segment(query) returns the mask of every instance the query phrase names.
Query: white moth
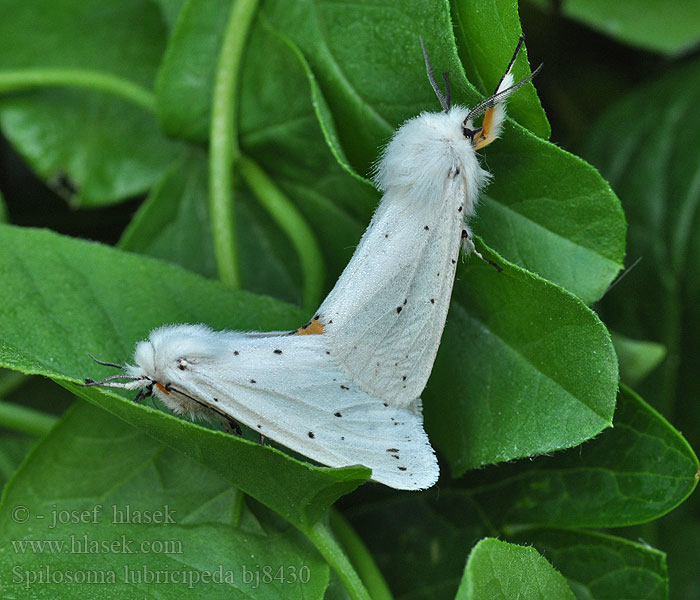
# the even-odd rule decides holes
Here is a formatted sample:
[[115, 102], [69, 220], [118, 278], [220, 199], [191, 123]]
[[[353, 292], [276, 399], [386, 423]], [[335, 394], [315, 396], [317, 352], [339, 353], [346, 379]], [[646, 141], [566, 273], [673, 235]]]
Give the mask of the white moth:
[[[430, 374], [444, 326], [460, 249], [475, 251], [466, 219], [473, 215], [479, 192], [490, 176], [479, 165], [475, 152], [498, 137], [505, 114], [503, 103], [507, 97], [536, 74], [513, 85], [511, 71], [522, 42], [521, 38], [509, 67], [493, 95], [472, 109], [449, 105], [449, 86], [444, 96], [435, 83], [426, 53], [429, 79], [443, 107], [443, 113], [424, 113], [404, 123], [387, 147], [378, 165], [376, 183], [385, 194], [353, 257], [312, 321], [295, 332], [249, 333], [213, 330], [203, 325], [171, 325], [156, 329], [136, 347], [133, 365], [102, 364], [124, 369], [125, 373], [97, 381], [87, 379], [85, 385], [140, 390], [137, 399], [154, 394], [170, 411], [193, 418], [217, 419], [238, 430], [238, 422], [322, 464], [337, 467], [359, 464], [372, 468], [372, 479], [396, 489], [416, 490], [431, 487], [440, 476], [437, 460], [423, 427], [420, 396]], [[472, 119], [484, 113], [482, 127], [475, 128]]]
[[[494, 141], [500, 134], [505, 115], [504, 100], [531, 79], [538, 71], [514, 85], [511, 70], [523, 42], [521, 37], [509, 65], [493, 95], [470, 110], [461, 106], [450, 106], [447, 74], [443, 74], [446, 84], [445, 96], [435, 82], [427, 55], [423, 47], [430, 82], [443, 107], [442, 113], [422, 113], [403, 124], [386, 148], [378, 164], [375, 182], [384, 195], [351, 260], [318, 312], [318, 321], [329, 338], [343, 371], [364, 389], [396, 406], [409, 406], [422, 392], [430, 375], [445, 323], [461, 246], [467, 253], [476, 252], [467, 220], [474, 214], [479, 192], [491, 176], [479, 164], [476, 151]], [[476, 129], [472, 120], [483, 114], [482, 126]]]

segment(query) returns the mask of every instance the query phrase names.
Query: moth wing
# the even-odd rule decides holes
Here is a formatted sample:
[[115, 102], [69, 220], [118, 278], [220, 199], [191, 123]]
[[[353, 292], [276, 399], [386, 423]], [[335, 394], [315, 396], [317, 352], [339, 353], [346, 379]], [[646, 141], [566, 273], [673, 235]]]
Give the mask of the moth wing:
[[369, 393], [387, 400], [396, 406], [407, 406], [421, 395], [432, 369], [448, 311], [464, 226], [463, 201], [466, 193], [457, 180], [433, 197], [407, 202], [405, 198], [392, 198], [393, 190], [387, 192], [369, 228], [363, 237], [350, 263], [319, 310], [335, 352], [335, 357], [345, 373]]
[[439, 472], [437, 461], [424, 429], [419, 407], [398, 408], [365, 392], [341, 372], [331, 354], [324, 336], [260, 336], [254, 335], [233, 335], [215, 357], [189, 362], [186, 370], [171, 368], [168, 374], [174, 390], [180, 390], [287, 447], [325, 465], [339, 467], [360, 464], [372, 468], [372, 479], [394, 488], [412, 490], [428, 488], [436, 482]]

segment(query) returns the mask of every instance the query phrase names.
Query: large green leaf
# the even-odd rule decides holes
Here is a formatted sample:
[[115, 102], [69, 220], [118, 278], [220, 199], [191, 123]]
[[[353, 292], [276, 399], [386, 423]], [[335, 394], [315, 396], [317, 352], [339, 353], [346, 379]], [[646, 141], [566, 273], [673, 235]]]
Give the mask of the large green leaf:
[[172, 135], [195, 141], [205, 142], [208, 138], [215, 71], [217, 64], [217, 54], [223, 40], [226, 23], [232, 4], [231, 0], [185, 0], [171, 37], [156, 79], [156, 95], [158, 116], [164, 130]]
[[[159, 178], [181, 151], [179, 144], [168, 140], [161, 134], [151, 112], [111, 95], [91, 91], [57, 90], [31, 93], [4, 98], [0, 102], [0, 124], [3, 132], [39, 175], [51, 183], [67, 179], [77, 191], [72, 200], [75, 205], [97, 205], [115, 201], [144, 192]], [[77, 69], [93, 73], [117, 76], [127, 83], [150, 88], [164, 48], [165, 30], [157, 7], [148, 0], [130, 0], [106, 2], [102, 0], [1, 0], [0, 5], [0, 74], [11, 72], [19, 74], [44, 73], [51, 69]]]
[[608, 332], [592, 311], [578, 299], [559, 288], [506, 263], [495, 254], [491, 260], [504, 266], [502, 272], [475, 258], [459, 268], [447, 325], [431, 378], [424, 394], [426, 422], [433, 441], [449, 462], [455, 477], [469, 469], [487, 464], [573, 446], [593, 436], [611, 424], [617, 385], [617, 362]]
[[[444, 488], [440, 490], [406, 496], [373, 495], [348, 508], [347, 515], [359, 534], [363, 536], [396, 597], [401, 599], [452, 600], [459, 584], [464, 562], [471, 546], [484, 536], [496, 536], [509, 542], [533, 546], [565, 577], [579, 600], [634, 598], [665, 599], [668, 585], [668, 574], [664, 555], [649, 545], [595, 532], [570, 529], [541, 529], [528, 527], [499, 529], [468, 492]], [[368, 495], [364, 488], [354, 497]], [[396, 553], [397, 545], [405, 550]], [[492, 473], [498, 475], [500, 468]]]
[[[700, 448], [700, 404], [697, 400], [700, 378], [697, 340], [700, 336], [700, 314], [697, 307], [700, 294], [700, 213], [697, 209], [700, 156], [700, 116], [695, 108], [700, 101], [699, 60], [695, 59], [682, 66], [670, 69], [660, 79], [640, 88], [609, 110], [594, 127], [584, 152], [601, 170], [619, 193], [629, 220], [629, 262], [641, 257], [639, 265], [605, 297], [601, 305], [601, 313], [612, 328], [629, 337], [662, 343], [667, 349], [666, 361], [640, 384], [640, 392], [672, 422], [681, 428], [693, 448]], [[659, 547], [668, 552], [672, 583], [671, 592], [675, 599], [700, 595], [697, 576], [697, 533], [700, 529], [700, 501], [696, 493], [685, 506], [659, 523]]]
[[160, 8], [164, 20], [170, 30], [174, 29], [176, 23], [186, 0], [155, 0]]
[[575, 600], [574, 595], [564, 579], [534, 548], [518, 546], [491, 538], [486, 538], [478, 543], [473, 549], [466, 566], [462, 582], [456, 596], [456, 600], [510, 600], [514, 598], [521, 600]]
[[645, 544], [637, 543], [608, 535], [591, 532], [545, 529], [514, 536], [516, 541], [531, 544], [549, 560], [567, 579], [569, 585], [579, 600], [619, 600], [625, 598], [652, 600], [667, 600], [669, 583], [665, 554]]
[[[322, 132], [315, 113], [322, 111], [324, 102], [297, 50], [259, 23], [253, 31], [242, 76], [240, 129], [242, 146], [297, 206], [317, 235], [329, 273], [324, 290], [329, 289], [347, 262], [377, 196], [373, 187], [351, 176], [340, 166], [324, 141], [324, 134], [332, 134], [332, 123], [326, 123]], [[191, 62], [202, 54], [202, 45], [210, 48], [208, 58], [215, 62], [221, 30], [221, 15], [213, 10], [214, 5], [197, 1], [188, 2], [183, 15], [194, 14], [191, 19], [183, 18], [170, 44], [159, 79], [158, 94], [161, 121], [172, 133], [203, 140], [207, 137], [211, 90], [208, 72]], [[243, 283], [248, 290], [268, 293], [285, 300], [299, 302], [299, 289], [303, 278], [288, 239], [275, 222], [276, 215], [266, 213], [257, 206], [240, 180], [235, 193], [235, 210]], [[168, 184], [168, 192], [159, 202], [164, 211], [146, 209], [128, 233], [145, 240], [151, 231], [163, 228], [174, 229], [172, 219], [161, 220], [175, 209], [166, 205], [179, 206], [180, 226], [174, 228], [186, 238], [196, 239], [196, 233], [183, 215], [194, 210], [201, 219], [208, 218], [205, 163], [199, 160], [184, 165], [184, 171], [197, 170], [200, 183], [196, 205], [188, 187], [185, 196]], [[178, 237], [157, 233], [158, 256], [171, 256], [189, 268], [194, 261], [204, 265], [214, 262], [210, 244], [204, 244], [185, 255]], [[182, 112], [179, 98], [189, 93], [192, 111]], [[174, 170], [173, 182], [191, 178], [180, 170]], [[209, 227], [203, 222], [199, 234], [208, 236]], [[195, 116], [199, 106], [205, 115], [200, 119]], [[282, 94], [290, 100], [279, 103]], [[190, 69], [197, 73], [197, 77], [188, 75]], [[270, 65], [269, 55], [277, 59]]]
[[36, 438], [30, 436], [22, 435], [3, 434], [0, 438], [0, 487], [3, 487], [12, 476], [33, 445], [36, 443]]
[[629, 337], [662, 343], [667, 349], [667, 360], [641, 391], [671, 420], [681, 421], [692, 445], [700, 445], [700, 426], [687, 426], [700, 422], [700, 404], [696, 401], [700, 380], [700, 372], [697, 368], [697, 340], [700, 335], [700, 313], [697, 309], [700, 293], [700, 213], [697, 209], [700, 169], [700, 115], [696, 110], [700, 97], [700, 82], [697, 77], [700, 61], [696, 59], [635, 92], [609, 111], [592, 130], [585, 153], [599, 167], [620, 194], [630, 225], [628, 254], [632, 260], [642, 257], [638, 266], [606, 296], [602, 304], [603, 314], [612, 328]]
[[364, 540], [396, 599], [427, 600], [452, 600], [459, 585], [469, 551], [476, 542], [487, 535], [499, 535], [481, 516], [480, 507], [467, 494], [457, 493], [441, 484], [439, 488], [418, 494], [402, 495], [381, 494], [362, 488], [352, 496], [354, 504], [348, 507], [346, 514], [353, 527]]
[[[421, 34], [427, 43], [436, 70], [451, 72], [454, 100], [471, 105], [482, 98], [465, 78], [451, 33], [450, 9], [446, 2], [378, 2], [352, 4], [297, 2], [293, 11], [281, 0], [266, 3], [265, 15], [275, 28], [291, 38], [301, 48], [330, 106], [342, 146], [360, 174], [368, 173], [378, 151], [397, 126], [423, 109], [436, 110], [436, 101], [427, 81], [417, 39]], [[618, 269], [624, 252], [624, 217], [611, 190], [591, 167], [517, 126], [507, 126], [501, 140], [485, 152], [485, 161], [494, 175], [494, 184], [486, 191], [499, 205], [477, 219], [476, 229], [490, 245], [508, 259], [570, 289], [589, 303], [598, 298]], [[493, 29], [492, 14], [480, 14], [485, 19], [472, 26]], [[368, 41], [360, 45], [356, 41], [364, 36]]]
[[99, 245], [67, 239], [47, 232], [1, 226], [0, 233], [0, 272], [3, 282], [0, 315], [0, 364], [23, 372], [46, 375], [173, 448], [202, 463], [302, 528], [317, 520], [337, 497], [352, 490], [367, 478], [368, 471], [363, 468], [330, 469], [314, 467], [291, 458], [280, 451], [192, 424], [104, 391], [77, 387], [73, 382], [100, 376], [106, 370], [92, 363], [87, 353], [111, 360], [128, 361], [136, 342], [146, 337], [152, 327], [173, 322], [204, 322], [216, 328], [275, 330], [292, 328], [302, 321], [299, 311], [269, 299], [242, 292], [231, 292], [222, 285], [156, 261], [121, 252]]
[[686, 499], [697, 484], [699, 467], [697, 458], [683, 437], [658, 413], [627, 388], [623, 388], [620, 393], [613, 428], [579, 448], [553, 457], [538, 459], [497, 482], [473, 488], [474, 499], [499, 527], [515, 530], [522, 526], [595, 527], [625, 526], [650, 521], [664, 515]]
[[633, 386], [639, 383], [663, 361], [666, 355], [666, 350], [664, 346], [658, 343], [641, 340], [635, 340], [611, 331], [611, 335], [620, 366], [620, 379], [629, 386]]
[[[207, 166], [203, 152], [192, 150], [185, 159], [164, 176], [153, 189], [126, 229], [119, 244], [121, 248], [173, 262], [194, 272], [213, 278], [217, 275], [212, 239], [208, 201]], [[266, 213], [251, 197], [247, 190], [239, 189], [236, 196], [237, 230], [244, 288], [252, 292], [269, 294], [277, 298], [298, 304], [300, 300], [300, 277], [298, 261], [286, 242], [284, 235]]]
[[[135, 590], [148, 595], [157, 587], [160, 597], [217, 598], [321, 598], [328, 581], [328, 567], [295, 529], [280, 530], [269, 520], [260, 522], [245, 505], [239, 492], [224, 478], [199, 463], [180, 454], [99, 409], [81, 402], [69, 412], [55, 430], [35, 449], [5, 490], [0, 508], [0, 584], [6, 597], [37, 598], [133, 598]], [[280, 567], [285, 580], [262, 579], [265, 565], [278, 575]], [[87, 582], [87, 572], [93, 575], [102, 585]], [[43, 552], [36, 547], [44, 543]]]
[[[379, 3], [347, 5], [330, 2], [266, 2], [246, 53], [241, 92], [239, 124], [243, 149], [262, 165], [296, 201], [319, 234], [327, 252], [325, 218], [306, 207], [297, 187], [307, 190], [320, 189], [328, 206], [336, 205], [367, 222], [371, 205], [364, 198], [376, 198], [351, 177], [329, 166], [329, 155], [321, 148], [318, 127], [311, 122], [314, 117], [320, 119], [323, 133], [335, 156], [344, 163], [346, 153], [358, 172], [366, 176], [382, 145], [403, 121], [424, 109], [436, 110], [436, 101], [426, 77], [417, 36], [425, 37], [436, 69], [451, 71], [455, 99], [471, 105], [483, 97], [466, 81], [452, 36], [448, 4], [440, 0], [409, 4], [388, 0]], [[580, 160], [514, 125], [506, 127], [502, 140], [487, 150], [484, 160], [495, 176], [475, 227], [488, 243], [510, 260], [568, 288], [589, 303], [599, 298], [619, 269], [624, 251], [625, 222], [616, 197], [596, 172]], [[158, 81], [159, 116], [164, 127], [173, 134], [197, 140], [206, 140], [213, 81], [211, 64], [215, 63], [228, 7], [190, 0], [184, 9], [194, 14], [190, 20], [182, 19], [172, 39]], [[298, 75], [299, 69], [283, 42], [266, 32], [266, 25], [299, 46], [310, 78], [316, 115], [309, 106], [306, 85]], [[480, 71], [501, 71], [504, 67], [496, 54], [512, 53], [514, 41], [499, 40], [487, 69], [485, 57], [479, 64]], [[485, 15], [472, 27], [493, 29], [492, 15]], [[540, 115], [540, 109], [528, 101], [530, 115]], [[271, 65], [269, 55], [281, 58]], [[512, 26], [512, 10], [507, 21]]]
[[[700, 39], [700, 5], [694, 0], [627, 0], [623, 2], [611, 2], [604, 0], [564, 0], [557, 4], [557, 9], [570, 18], [580, 21], [622, 42], [647, 50], [672, 55], [691, 49]], [[536, 0], [536, 4], [542, 4], [541, 0]]]
[[[486, 96], [494, 92], [504, 72], [504, 65], [508, 65], [518, 40], [523, 33], [520, 24], [517, 0], [494, 0], [475, 2], [456, 0], [451, 0], [452, 14], [455, 27], [455, 36], [462, 63], [470, 81]], [[551, 132], [548, 122], [533, 86], [529, 84], [508, 101], [508, 114], [520, 123], [542, 138], [548, 138]], [[516, 82], [530, 74], [527, 68], [527, 50], [524, 46], [521, 50], [522, 56], [514, 65], [513, 75]]]

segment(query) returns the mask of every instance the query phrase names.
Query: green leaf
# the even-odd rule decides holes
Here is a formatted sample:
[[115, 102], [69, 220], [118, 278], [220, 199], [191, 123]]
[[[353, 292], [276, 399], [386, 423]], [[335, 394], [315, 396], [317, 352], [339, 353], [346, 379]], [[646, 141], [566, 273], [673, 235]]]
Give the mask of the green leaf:
[[1, 193], [0, 194], [0, 223], [6, 223], [8, 222], [8, 218], [7, 209], [5, 202]]
[[620, 365], [620, 379], [630, 386], [635, 385], [641, 381], [663, 361], [666, 355], [666, 349], [663, 345], [652, 342], [632, 339], [612, 331], [611, 336]]
[[563, 290], [505, 262], [495, 254], [486, 254], [504, 268], [502, 272], [475, 258], [459, 268], [447, 325], [430, 381], [423, 396], [427, 428], [433, 442], [449, 461], [453, 475], [457, 476], [474, 467], [577, 445], [611, 425], [617, 385], [617, 363], [608, 332], [593, 312], [578, 299]]
[[685, 503], [656, 523], [658, 534], [658, 540], [654, 543], [666, 552], [670, 573], [672, 598], [681, 600], [689, 598], [697, 597], [700, 592], [700, 583], [697, 576], [697, 545], [700, 538], [700, 495], [696, 493], [689, 498]]
[[395, 495], [384, 494], [363, 488], [353, 495], [354, 505], [347, 508], [346, 515], [357, 533], [362, 537], [396, 598], [423, 600], [452, 600], [459, 585], [470, 547], [486, 535], [498, 535], [481, 517], [480, 507], [465, 493], [455, 492], [441, 483], [439, 489], [435, 488], [422, 493]]
[[3, 433], [0, 437], [0, 488], [4, 487], [36, 442], [36, 438], [32, 436]]
[[643, 598], [647, 600], [667, 600], [669, 580], [665, 554], [645, 544], [635, 543], [618, 537], [592, 532], [547, 529], [533, 531], [514, 536], [516, 541], [520, 539], [524, 543], [531, 544], [551, 562], [556, 569], [564, 575], [577, 598], [582, 600], [603, 599]]
[[590, 305], [602, 296], [621, 267], [625, 249], [625, 218], [618, 201], [610, 187], [593, 168], [582, 160], [536, 137], [506, 125], [501, 140], [486, 149], [484, 161], [494, 174], [493, 180], [482, 197], [473, 229], [493, 248], [511, 261], [564, 287]]
[[[295, 41], [305, 55], [332, 110], [343, 148], [359, 173], [366, 173], [376, 156], [376, 150], [404, 120], [417, 114], [421, 109], [435, 110], [436, 100], [426, 81], [425, 69], [417, 40], [420, 33], [426, 41], [436, 70], [447, 70], [452, 74], [455, 99], [471, 106], [481, 98], [466, 80], [455, 47], [446, 33], [450, 28], [446, 3], [404, 3], [385, 2], [368, 7], [361, 4], [331, 4], [318, 6], [300, 2], [293, 12], [275, 2], [266, 3], [266, 15], [274, 27]], [[625, 222], [619, 204], [609, 187], [589, 165], [512, 124], [504, 129], [503, 138], [484, 153], [484, 161], [494, 174], [494, 183], [486, 190], [494, 202], [483, 201], [475, 227], [489, 245], [510, 260], [570, 289], [589, 303], [599, 298], [619, 269], [624, 251]], [[362, 26], [371, 13], [371, 32], [365, 32]], [[478, 22], [473, 27], [494, 28], [493, 22]], [[372, 42], [360, 45], [355, 41], [365, 35]]]
[[[287, 3], [266, 2], [247, 51], [241, 91], [240, 129], [242, 147], [293, 197], [314, 227], [328, 221], [315, 216], [285, 183], [290, 179], [310, 190], [334, 176], [333, 184], [322, 188], [333, 206], [357, 206], [351, 213], [366, 222], [372, 206], [363, 200], [369, 194], [348, 176], [346, 186], [338, 185], [337, 167], [329, 171], [328, 156], [310, 119], [319, 118], [325, 138], [338, 160], [345, 164], [345, 154], [360, 174], [367, 174], [381, 147], [402, 122], [423, 110], [436, 110], [436, 101], [428, 83], [417, 37], [423, 34], [436, 69], [451, 71], [455, 98], [470, 105], [483, 98], [466, 82], [453, 40], [446, 2], [410, 3], [387, 0], [372, 5], [296, 2], [292, 10]], [[482, 203], [476, 227], [492, 247], [514, 262], [568, 288], [589, 303], [598, 299], [620, 268], [624, 251], [625, 220], [616, 197], [597, 173], [584, 162], [516, 126], [507, 126], [502, 139], [487, 150], [484, 159], [495, 179]], [[158, 82], [159, 111], [163, 125], [172, 134], [203, 141], [207, 136], [212, 80], [209, 64], [214, 63], [225, 13], [209, 3], [205, 11], [200, 1], [190, 0], [186, 8], [196, 16], [183, 21], [172, 40]], [[317, 107], [316, 116], [308, 105], [307, 90], [294, 59], [282, 42], [266, 32], [266, 24], [301, 49]], [[505, 65], [494, 55], [490, 64], [480, 61], [479, 71], [501, 72]], [[475, 21], [473, 27], [493, 31], [493, 20]], [[500, 41], [498, 50], [510, 57], [512, 42]], [[323, 251], [328, 253], [325, 228], [320, 229]], [[270, 55], [281, 59], [270, 65]], [[336, 243], [330, 247], [346, 248]]]
[[223, 40], [227, 17], [231, 6], [230, 0], [186, 0], [183, 4], [179, 18], [171, 36], [156, 81], [156, 97], [158, 118], [164, 130], [171, 135], [194, 141], [204, 142], [208, 139], [214, 79], [219, 49]]
[[517, 546], [492, 538], [483, 539], [474, 547], [467, 563], [461, 585], [457, 593], [456, 600], [508, 600], [515, 598], [526, 600], [575, 600], [574, 595], [564, 579], [534, 548]]
[[[487, 535], [522, 545], [534, 546], [566, 579], [577, 597], [583, 600], [600, 599], [642, 598], [661, 600], [668, 585], [668, 576], [664, 554], [645, 544], [595, 532], [570, 530], [521, 528], [508, 532], [494, 527], [480, 505], [473, 500], [468, 490], [456, 490], [441, 486], [440, 490], [405, 496], [373, 495], [348, 508], [346, 512], [357, 532], [363, 536], [381, 568], [397, 598], [408, 598], [440, 600], [453, 598], [461, 577], [468, 548]], [[503, 468], [491, 470], [491, 475], [498, 476]], [[364, 488], [355, 497], [368, 494]], [[397, 544], [405, 551], [396, 553]], [[638, 591], [647, 589], [649, 596]], [[686, 551], [695, 556], [689, 546]], [[698, 561], [687, 560], [689, 565]]]
[[[82, 90], [50, 90], [3, 98], [0, 102], [0, 126], [13, 145], [39, 175], [58, 188], [58, 181], [68, 179], [77, 192], [71, 200], [76, 205], [99, 205], [118, 201], [144, 192], [166, 171], [181, 151], [180, 145], [165, 138], [159, 130], [152, 114], [142, 108], [108, 94]], [[47, 73], [54, 69], [79, 69], [86, 73], [107, 74], [121, 78], [126, 84], [137, 84], [147, 89], [151, 86], [165, 44], [165, 31], [158, 9], [149, 0], [129, 0], [108, 4], [100, 0], [39, 0], [29, 3], [16, 0], [1, 0], [0, 5], [0, 74], [18, 74]]]
[[620, 41], [642, 49], [669, 55], [679, 54], [692, 48], [700, 39], [700, 6], [693, 0], [628, 0], [624, 2], [609, 2], [605, 0], [564, 0], [558, 8], [565, 16], [579, 21]]
[[[61, 424], [37, 447], [6, 489], [0, 509], [0, 583], [6, 596], [12, 593], [19, 597], [65, 597], [68, 588], [71, 597], [133, 598], [135, 589], [154, 591], [155, 583], [162, 597], [215, 598], [322, 598], [328, 579], [328, 567], [293, 528], [278, 528], [274, 522], [251, 512], [230, 482], [205, 467], [91, 405], [81, 403], [68, 412]], [[262, 578], [264, 565], [287, 578], [304, 567], [308, 581], [254, 580], [255, 572]], [[37, 551], [20, 551], [20, 544], [50, 539], [54, 547], [63, 546], [62, 552], [43, 551], [39, 565]], [[67, 573], [92, 572], [104, 585], [76, 582], [67, 585]], [[40, 584], [37, 580], [40, 573], [52, 573], [51, 581]], [[206, 580], [207, 573], [223, 575], [224, 581]], [[160, 574], [161, 581], [145, 579]]]
[[[467, 2], [456, 0], [451, 0], [451, 5], [456, 41], [462, 63], [470, 81], [486, 96], [494, 92], [512, 56], [517, 43], [522, 34], [517, 3], [512, 0], [492, 0], [488, 2]], [[532, 83], [528, 85], [508, 100], [508, 114], [522, 125], [540, 137], [546, 139], [551, 135], [551, 129]], [[523, 46], [513, 69], [513, 75], [516, 82], [529, 75], [527, 48]]]
[[164, 20], [167, 25], [169, 30], [173, 30], [175, 26], [186, 0], [155, 0], [159, 7]]
[[[332, 123], [324, 122], [320, 128], [315, 112], [324, 112], [324, 103], [302, 58], [292, 47], [259, 23], [253, 32], [242, 79], [240, 106], [241, 146], [295, 203], [318, 237], [329, 272], [325, 285], [328, 290], [347, 263], [377, 200], [377, 193], [371, 186], [348, 174], [338, 163], [324, 141], [324, 136], [334, 136]], [[159, 96], [162, 122], [174, 134], [188, 136], [189, 127], [203, 139], [206, 135], [211, 89], [198, 79], [186, 76], [192, 70], [201, 75], [199, 67], [191, 62], [198, 55], [200, 44], [211, 44], [213, 28], [219, 27], [221, 16], [191, 1], [186, 8], [198, 14], [194, 22], [185, 21], [170, 45], [159, 81]], [[244, 284], [248, 289], [270, 293], [285, 299], [292, 299], [281, 288], [299, 287], [300, 276], [288, 256], [296, 254], [268, 216], [249, 201], [243, 186], [236, 189], [236, 216]], [[163, 251], [171, 247], [174, 257], [181, 255], [177, 238], [163, 237]], [[277, 269], [264, 282], [266, 287], [255, 287], [253, 278], [270, 271], [270, 263]], [[154, 214], [149, 211], [149, 231], [169, 226], [167, 221], [153, 220]], [[277, 252], [273, 261], [256, 246], [262, 240]], [[202, 216], [208, 212], [203, 189], [196, 210]], [[185, 96], [191, 110], [183, 111], [183, 100], [174, 100]], [[206, 113], [206, 118], [197, 119], [197, 105]], [[206, 16], [210, 22], [207, 28], [198, 21]], [[203, 164], [190, 164], [185, 169], [204, 168]], [[176, 171], [174, 177], [179, 180], [187, 176]], [[203, 90], [208, 90], [205, 99], [197, 95]], [[269, 60], [271, 54], [277, 58], [271, 65]], [[278, 102], [281, 96], [289, 99], [283, 103]], [[253, 221], [249, 218], [257, 214], [259, 219]], [[216, 56], [211, 48], [211, 60]]]
[[700, 213], [697, 209], [698, 181], [700, 174], [700, 115], [695, 108], [700, 101], [699, 59], [669, 71], [660, 79], [640, 88], [608, 111], [594, 127], [586, 146], [586, 155], [598, 166], [620, 195], [630, 224], [628, 255], [631, 262], [640, 257], [639, 265], [606, 296], [601, 304], [601, 313], [612, 329], [634, 339], [645, 339], [663, 344], [669, 353], [661, 368], [645, 381], [642, 393], [672, 422], [681, 423], [691, 445], [700, 447], [700, 405], [697, 401], [697, 391], [700, 387], [700, 372], [697, 368], [697, 340], [700, 335], [700, 314], [697, 309], [700, 285]]
[[301, 528], [311, 526], [337, 498], [366, 480], [369, 472], [364, 468], [329, 469], [310, 466], [272, 448], [213, 431], [132, 402], [113, 393], [75, 386], [74, 382], [108, 373], [90, 361], [87, 352], [104, 359], [128, 361], [136, 342], [145, 338], [152, 327], [172, 322], [205, 322], [216, 329], [263, 330], [291, 329], [303, 321], [299, 311], [270, 299], [242, 292], [232, 292], [220, 284], [158, 262], [98, 245], [64, 238], [48, 232], [0, 226], [0, 270], [4, 284], [1, 291], [4, 309], [0, 314], [0, 365], [25, 372], [50, 376], [74, 392], [215, 471]]
[[496, 483], [473, 488], [474, 498], [493, 522], [511, 533], [524, 525], [542, 527], [604, 527], [623, 526], [650, 521], [667, 513], [685, 500], [697, 484], [699, 467], [697, 458], [683, 437], [659, 414], [629, 389], [623, 387], [619, 395], [614, 427], [577, 449], [548, 458], [540, 458], [518, 469], [516, 473]]
[[[700, 335], [700, 317], [697, 307], [700, 290], [700, 265], [696, 258], [700, 253], [700, 213], [697, 208], [700, 155], [700, 116], [695, 108], [700, 100], [700, 83], [697, 77], [700, 62], [697, 58], [680, 66], [668, 68], [662, 77], [639, 88], [608, 111], [592, 129], [584, 151], [618, 190], [630, 223], [628, 252], [630, 263], [642, 257], [638, 266], [602, 300], [600, 312], [613, 329], [634, 339], [654, 340], [667, 348], [667, 359], [639, 385], [644, 397], [682, 430], [692, 447], [700, 448], [700, 405], [697, 401], [697, 391], [700, 387], [696, 343]], [[672, 596], [679, 599], [697, 596], [700, 592], [697, 576], [697, 541], [700, 528], [700, 503], [696, 493], [687, 503], [644, 532], [645, 537], [658, 538], [657, 546], [668, 552]]]
[[[193, 149], [182, 162], [178, 164], [157, 183], [128, 226], [118, 244], [121, 248], [173, 262], [187, 269], [211, 278], [216, 278], [217, 274], [211, 235], [211, 227], [208, 203], [207, 165], [204, 153]], [[297, 258], [281, 231], [244, 188], [237, 191], [237, 233], [244, 286], [247, 290], [270, 295], [294, 303], [300, 303], [300, 271]]]

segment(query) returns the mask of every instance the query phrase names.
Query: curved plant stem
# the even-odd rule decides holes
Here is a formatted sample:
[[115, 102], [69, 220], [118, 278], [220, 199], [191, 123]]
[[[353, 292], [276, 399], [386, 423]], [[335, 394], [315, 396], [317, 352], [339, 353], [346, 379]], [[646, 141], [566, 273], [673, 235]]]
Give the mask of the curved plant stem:
[[245, 42], [258, 4], [258, 0], [236, 0], [232, 7], [226, 28], [216, 70], [210, 128], [209, 188], [210, 200], [210, 212], [215, 256], [220, 279], [225, 283], [236, 288], [240, 287], [240, 271], [235, 240], [235, 226], [233, 200], [233, 184], [232, 169], [240, 153], [237, 138], [237, 91]]
[[340, 512], [331, 507], [329, 524], [333, 533], [347, 553], [351, 561], [369, 592], [373, 600], [393, 600], [393, 597], [386, 583], [373, 558], [360, 538]]
[[35, 69], [0, 71], [0, 93], [10, 93], [45, 87], [79, 87], [113, 94], [153, 112], [155, 111], [155, 96], [148, 90], [131, 81], [103, 72], [77, 69], [47, 68], [45, 69]]
[[328, 526], [321, 520], [316, 523], [304, 532], [336, 574], [344, 586], [349, 596], [354, 600], [371, 600], [370, 596], [352, 565], [333, 535]]
[[5, 428], [23, 432], [31, 435], [42, 436], [50, 431], [58, 420], [57, 417], [26, 407], [16, 404], [8, 402], [0, 401], [0, 426]]
[[311, 228], [295, 206], [289, 199], [275, 184], [258, 164], [244, 155], [239, 155], [238, 170], [257, 198], [280, 228], [284, 231], [294, 246], [299, 257], [303, 275], [303, 286], [302, 305], [304, 309], [310, 312], [316, 309], [321, 299], [324, 274], [323, 256]]

